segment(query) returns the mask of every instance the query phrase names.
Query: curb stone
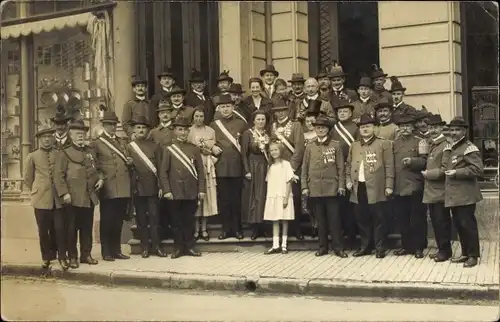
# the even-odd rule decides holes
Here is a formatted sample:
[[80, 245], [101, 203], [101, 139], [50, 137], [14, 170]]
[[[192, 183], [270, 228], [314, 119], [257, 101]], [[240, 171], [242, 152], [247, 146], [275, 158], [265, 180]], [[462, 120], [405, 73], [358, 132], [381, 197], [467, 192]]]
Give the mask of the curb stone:
[[433, 284], [429, 285], [398, 283], [363, 283], [352, 281], [345, 281], [293, 279], [251, 276], [252, 277], [162, 273], [143, 271], [115, 270], [101, 270], [97, 271], [79, 270], [71, 270], [64, 272], [56, 267], [45, 272], [36, 264], [2, 264], [1, 271], [2, 275], [41, 277], [49, 277], [102, 285], [146, 287], [155, 288], [229, 291], [283, 294], [295, 294], [321, 296], [417, 299], [439, 299], [499, 301], [499, 291], [497, 287], [458, 285], [447, 285]]

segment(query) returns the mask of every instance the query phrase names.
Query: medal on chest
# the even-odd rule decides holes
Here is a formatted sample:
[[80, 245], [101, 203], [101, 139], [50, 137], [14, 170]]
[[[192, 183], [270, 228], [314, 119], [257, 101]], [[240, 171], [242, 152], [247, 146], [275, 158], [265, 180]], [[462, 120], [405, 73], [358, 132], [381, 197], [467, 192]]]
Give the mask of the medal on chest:
[[322, 155], [323, 163], [326, 164], [331, 163], [335, 163], [335, 148], [327, 148], [322, 151]]
[[451, 161], [452, 165], [456, 165], [458, 161], [458, 156], [452, 156]]
[[365, 158], [364, 162], [368, 165], [369, 169], [369, 172], [372, 173], [374, 172], [376, 163], [377, 163], [377, 154], [370, 150], [369, 150], [365, 152]]
[[91, 153], [87, 153], [85, 156], [85, 157], [89, 162], [92, 168], [95, 168], [95, 161]]
[[284, 127], [280, 126], [279, 125], [276, 129], [277, 134], [281, 136], [283, 136], [287, 138], [291, 135], [292, 123], [289, 121]]

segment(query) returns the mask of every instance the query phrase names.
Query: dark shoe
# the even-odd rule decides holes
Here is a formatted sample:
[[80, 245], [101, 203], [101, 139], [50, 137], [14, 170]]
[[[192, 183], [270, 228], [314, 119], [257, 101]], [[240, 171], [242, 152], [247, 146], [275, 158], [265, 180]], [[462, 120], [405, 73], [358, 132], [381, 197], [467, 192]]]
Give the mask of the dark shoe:
[[447, 254], [443, 252], [438, 252], [436, 256], [434, 257], [434, 261], [437, 262], [444, 262], [449, 260], [450, 258], [451, 257]]
[[380, 259], [385, 258], [386, 255], [384, 251], [377, 251], [376, 254], [376, 258]]
[[466, 268], [470, 268], [476, 266], [478, 263], [477, 258], [473, 257], [469, 257], [466, 262], [464, 262], [463, 266]]
[[284, 254], [288, 254], [288, 252], [287, 247], [281, 247], [281, 253]]
[[470, 258], [467, 256], [461, 256], [457, 258], [452, 258], [451, 261], [453, 263], [463, 263], [468, 262], [466, 261]]
[[353, 257], [359, 257], [364, 256], [371, 255], [371, 251], [365, 250], [359, 250], [354, 253], [353, 252]]
[[79, 263], [78, 263], [77, 259], [70, 259], [69, 262], [69, 267], [73, 269], [75, 269], [79, 267]]
[[395, 251], [394, 250], [394, 255], [398, 256], [402, 256], [411, 254], [413, 253], [403, 248], [402, 248], [400, 249], [399, 249]]
[[90, 265], [94, 265], [99, 264], [97, 263], [99, 262], [90, 256], [86, 256], [88, 257], [80, 258], [80, 263], [85, 263]]
[[106, 261], [111, 261], [109, 262], [114, 261], [115, 261], [115, 258], [111, 256], [103, 256], [103, 260]]
[[178, 250], [174, 252], [171, 256], [172, 259], [176, 259], [182, 256], [183, 255], [182, 251]]
[[167, 255], [161, 248], [157, 248], [155, 252], [155, 255], [159, 257], [167, 257]]
[[268, 250], [263, 254], [268, 255], [273, 254], [277, 254], [281, 252], [281, 249], [279, 248], [272, 248]]
[[195, 232], [194, 236], [194, 240], [197, 241], [201, 238], [200, 237], [199, 232]]
[[65, 259], [60, 259], [59, 262], [60, 265], [63, 270], [63, 271], [67, 271], [69, 268], [70, 267], [68, 261]]
[[202, 254], [201, 253], [196, 251], [192, 249], [189, 249], [185, 254], [189, 256], [196, 257], [200, 257]]
[[41, 266], [42, 269], [48, 269], [50, 267], [51, 261], [49, 260], [43, 260]]
[[416, 257], [414, 258], [420, 259], [424, 257], [423, 251], [421, 250], [416, 250], [414, 256]]
[[259, 237], [259, 233], [257, 229], [253, 229], [252, 231], [251, 240], [255, 240]]
[[114, 258], [116, 259], [123, 260], [130, 259], [130, 256], [125, 255], [121, 253], [119, 253], [115, 255]]
[[338, 257], [343, 258], [347, 258], [348, 256], [344, 251], [336, 250], [338, 251], [334, 251], [334, 254]]
[[244, 239], [244, 235], [240, 232], [236, 232], [236, 239], [240, 240]]
[[149, 256], [149, 251], [147, 250], [143, 250], [141, 253], [141, 257], [144, 258], [148, 258]]
[[220, 234], [218, 238], [220, 240], [224, 240], [228, 238], [229, 238], [229, 234], [225, 232], [224, 232]]
[[204, 231], [202, 231], [201, 236], [201, 237], [204, 241], [208, 241], [210, 240], [210, 236], [206, 230]]
[[304, 236], [302, 232], [300, 231], [299, 230], [296, 234], [296, 239], [299, 240], [303, 240], [304, 238]]
[[320, 250], [316, 252], [315, 255], [316, 257], [320, 257], [328, 254], [328, 251], [326, 250]]

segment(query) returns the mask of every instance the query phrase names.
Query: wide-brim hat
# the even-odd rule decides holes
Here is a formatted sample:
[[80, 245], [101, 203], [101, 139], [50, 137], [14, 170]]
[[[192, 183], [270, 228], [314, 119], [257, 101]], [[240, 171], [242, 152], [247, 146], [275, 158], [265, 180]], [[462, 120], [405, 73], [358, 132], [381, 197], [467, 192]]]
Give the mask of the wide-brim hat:
[[242, 85], [238, 83], [232, 83], [228, 89], [227, 88], [227, 93], [239, 94], [243, 94], [244, 92], [242, 88]]
[[385, 73], [384, 73], [383, 69], [379, 67], [375, 64], [373, 64], [372, 67], [372, 73], [371, 78], [374, 79], [381, 77], [386, 77], [389, 75]]
[[273, 100], [273, 105], [272, 110], [273, 112], [285, 110], [289, 109], [289, 107], [287, 103], [283, 98], [279, 97], [274, 99]]
[[350, 108], [352, 110], [354, 109], [354, 105], [348, 101], [346, 100], [341, 100], [337, 102], [332, 106], [334, 110], [337, 110], [343, 108]]
[[396, 76], [392, 76], [390, 77], [391, 85], [391, 89], [388, 91], [391, 92], [400, 91], [405, 92], [406, 90], [406, 89], [398, 79]]
[[265, 73], [269, 72], [274, 74], [275, 77], [277, 77], [279, 76], [279, 72], [277, 71], [273, 65], [267, 65], [264, 69], [260, 71], [260, 76], [263, 77]]
[[468, 128], [469, 126], [466, 121], [465, 121], [463, 117], [455, 117], [449, 122], [448, 127], [455, 127]]
[[394, 109], [394, 107], [392, 103], [386, 100], [383, 100], [383, 99], [376, 103], [375, 107], [374, 105], [374, 110], [377, 110], [383, 108], [388, 108], [392, 110]]
[[437, 114], [432, 114], [426, 119], [426, 123], [429, 125], [436, 125], [445, 126], [446, 124], [446, 122], [442, 120], [441, 115]]
[[306, 79], [305, 79], [303, 74], [301, 73], [293, 73], [291, 79], [287, 82], [292, 83], [305, 83]]
[[359, 120], [358, 125], [359, 126], [367, 124], [376, 124], [377, 122], [377, 121], [374, 117], [369, 114], [366, 113], [362, 115], [361, 116]]
[[426, 119], [430, 116], [433, 115], [425, 109], [420, 109], [422, 110], [417, 110], [415, 114], [414, 112], [414, 117], [416, 121], [420, 121], [421, 120]]
[[204, 76], [202, 72], [195, 70], [193, 70], [191, 74], [191, 76], [189, 80], [190, 83], [200, 83], [205, 82]]
[[394, 119], [394, 123], [397, 125], [408, 124], [414, 124], [415, 122], [415, 118], [410, 114], [411, 115], [405, 114], [407, 115], [400, 115]]
[[361, 77], [359, 83], [357, 87], [359, 88], [359, 87], [363, 86], [367, 87], [372, 88], [373, 85], [372, 82], [371, 78], [364, 76], [365, 77]]
[[67, 114], [66, 111], [65, 107], [61, 105], [58, 105], [56, 108], [56, 113], [54, 117], [50, 118], [51, 121], [55, 123], [65, 123], [72, 119], [72, 117]]
[[37, 137], [39, 137], [45, 134], [52, 134], [56, 132], [55, 128], [53, 126], [46, 122], [46, 123], [40, 125], [35, 135]]
[[224, 70], [218, 77], [217, 80], [217, 82], [225, 81], [229, 81], [231, 83], [235, 80], [230, 76], [229, 75], [229, 71]]
[[191, 125], [191, 123], [187, 118], [183, 117], [176, 117], [172, 124], [173, 127], [190, 127]]
[[311, 115], [318, 116], [321, 110], [321, 106], [323, 101], [319, 99], [315, 99], [317, 100], [308, 100], [308, 107], [306, 111], [306, 115]]
[[174, 108], [170, 101], [166, 100], [160, 100], [158, 104], [157, 112], [173, 110]]
[[331, 128], [334, 126], [331, 120], [327, 118], [324, 114], [319, 114], [318, 116], [312, 124], [314, 126], [325, 126], [329, 128]]
[[341, 66], [335, 61], [334, 60], [332, 67], [331, 67], [329, 72], [328, 75], [329, 78], [342, 77], [346, 76], [346, 75], [343, 70], [342, 66]]
[[226, 104], [234, 104], [234, 100], [233, 102], [231, 95], [227, 94], [223, 94], [225, 95], [220, 95], [216, 101], [216, 106]]
[[83, 120], [76, 120], [70, 124], [70, 130], [79, 130], [88, 131], [90, 127], [85, 124]]
[[321, 79], [322, 78], [327, 78], [329, 77], [329, 73], [327, 69], [326, 71], [326, 67], [325, 69], [321, 69], [315, 78], [317, 80]]
[[173, 79], [174, 79], [173, 71], [172, 69], [168, 67], [164, 67], [163, 69], [157, 76], [158, 79], [161, 79], [161, 77], [169, 77]]
[[176, 94], [180, 94], [185, 95], [186, 93], [186, 91], [178, 86], [174, 86], [171, 91], [167, 92], [167, 97], [170, 97]]
[[147, 85], [148, 83], [147, 79], [143, 77], [135, 75], [133, 77], [132, 75], [131, 85], [134, 86], [140, 84], [142, 84]]
[[100, 120], [101, 123], [110, 123], [115, 124], [119, 122], [119, 120], [114, 111], [105, 111], [103, 114], [103, 115]]
[[145, 125], [149, 127], [151, 127], [151, 123], [149, 121], [147, 117], [143, 116], [135, 116], [137, 117], [133, 117], [132, 120], [129, 121], [129, 123], [131, 126], [140, 125]]

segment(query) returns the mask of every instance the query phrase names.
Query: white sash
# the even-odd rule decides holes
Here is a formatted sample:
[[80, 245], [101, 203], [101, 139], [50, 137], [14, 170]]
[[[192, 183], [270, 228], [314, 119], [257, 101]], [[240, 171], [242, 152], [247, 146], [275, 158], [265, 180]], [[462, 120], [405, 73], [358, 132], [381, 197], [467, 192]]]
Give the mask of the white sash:
[[[250, 131], [254, 136], [255, 132], [257, 134], [259, 138], [262, 137], [264, 137], [257, 131], [253, 131], [251, 128]], [[265, 149], [261, 150], [263, 153], [267, 161], [269, 161], [269, 159], [267, 153]]]
[[141, 159], [151, 171], [152, 172], [157, 176], [157, 170], [155, 166], [151, 161], [144, 153], [137, 144], [137, 143], [133, 141], [129, 144], [132, 148], [138, 155]]
[[351, 146], [352, 142], [354, 142], [354, 138], [353, 137], [347, 129], [339, 122], [335, 124], [334, 127], [337, 132], [349, 147]]
[[166, 148], [172, 153], [173, 157], [174, 156], [182, 163], [195, 179], [198, 179], [198, 175], [196, 169], [190, 160], [180, 148], [174, 144], [171, 145]]
[[99, 140], [102, 142], [109, 148], [114, 152], [126, 163], [127, 163], [127, 158], [123, 152], [118, 149], [112, 144], [101, 136], [100, 138], [99, 136]]
[[233, 113], [237, 115], [239, 117], [246, 123], [248, 123], [244, 116], [237, 111], [235, 110], [233, 110]]
[[236, 148], [241, 154], [241, 149], [240, 145], [234, 137], [226, 128], [222, 123], [220, 120], [216, 120], [215, 123], [227, 138]]

